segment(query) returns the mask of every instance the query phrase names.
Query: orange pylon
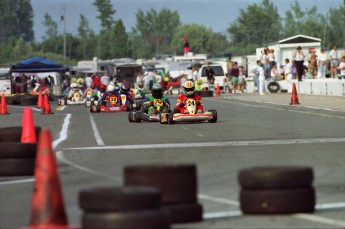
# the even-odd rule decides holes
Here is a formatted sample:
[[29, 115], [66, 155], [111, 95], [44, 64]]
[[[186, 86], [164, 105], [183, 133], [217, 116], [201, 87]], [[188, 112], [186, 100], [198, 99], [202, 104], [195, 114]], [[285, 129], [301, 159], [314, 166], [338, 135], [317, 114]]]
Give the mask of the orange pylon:
[[11, 114], [8, 112], [6, 100], [4, 93], [2, 93], [1, 103], [0, 114], [5, 115]]
[[217, 83], [216, 92], [216, 96], [220, 96], [221, 94], [220, 90], [219, 83]]
[[50, 229], [70, 229], [67, 218], [64, 205], [62, 192], [59, 179], [55, 156], [51, 144], [51, 135], [50, 131], [43, 128], [39, 135], [39, 139], [37, 147], [37, 152], [35, 164], [35, 170], [34, 174], [35, 178], [34, 191], [32, 201], [30, 225], [24, 229], [43, 229], [41, 228]]
[[295, 82], [294, 84], [293, 82], [292, 87], [291, 100], [290, 105], [296, 105], [300, 104], [299, 101], [297, 91]]
[[52, 113], [51, 109], [49, 102], [49, 99], [47, 94], [44, 94], [43, 103], [42, 114], [53, 114], [53, 111]]
[[23, 112], [22, 125], [22, 129], [21, 142], [24, 143], [32, 143], [37, 142], [36, 134], [33, 117], [32, 110], [31, 108], [27, 107], [25, 107]]
[[43, 108], [43, 99], [42, 90], [39, 90], [38, 100], [37, 107], [38, 108]]

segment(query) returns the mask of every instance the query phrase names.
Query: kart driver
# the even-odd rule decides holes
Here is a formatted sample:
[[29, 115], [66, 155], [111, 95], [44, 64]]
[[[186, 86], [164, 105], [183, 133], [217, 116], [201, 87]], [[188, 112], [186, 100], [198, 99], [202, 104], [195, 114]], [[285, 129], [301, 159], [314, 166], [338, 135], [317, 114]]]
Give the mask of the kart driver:
[[[150, 95], [146, 98], [144, 103], [143, 104], [144, 112], [148, 114], [148, 115], [152, 114], [156, 114], [159, 112], [167, 113], [170, 109], [170, 102], [163, 94], [163, 89], [161, 84], [159, 83], [155, 83], [152, 87], [152, 95]], [[157, 104], [160, 103], [161, 107], [158, 107]], [[161, 110], [156, 110], [159, 108]]]
[[[120, 94], [118, 90], [116, 90], [116, 86], [115, 85], [111, 83], [106, 87], [106, 91], [101, 95], [101, 101], [107, 101], [105, 102], [113, 105], [116, 106], [117, 103], [119, 98]], [[102, 84], [101, 87], [101, 91], [102, 89], [102, 85], [104, 85], [103, 87], [106, 85]]]
[[81, 101], [84, 96], [82, 91], [79, 87], [78, 83], [71, 83], [70, 87], [71, 89], [68, 94], [67, 99], [70, 100], [75, 101], [75, 98], [77, 98], [76, 94], [79, 94], [80, 95], [79, 98]]
[[127, 102], [132, 103], [134, 103], [134, 96], [130, 89], [130, 87], [129, 83], [123, 83], [120, 88], [120, 95], [126, 95]]
[[190, 81], [186, 81], [183, 85], [183, 91], [178, 97], [177, 102], [174, 113], [188, 113], [186, 106], [186, 100], [190, 98], [195, 100], [196, 104], [196, 113], [203, 113], [202, 99], [201, 98], [198, 94], [195, 93], [195, 86], [194, 82]]

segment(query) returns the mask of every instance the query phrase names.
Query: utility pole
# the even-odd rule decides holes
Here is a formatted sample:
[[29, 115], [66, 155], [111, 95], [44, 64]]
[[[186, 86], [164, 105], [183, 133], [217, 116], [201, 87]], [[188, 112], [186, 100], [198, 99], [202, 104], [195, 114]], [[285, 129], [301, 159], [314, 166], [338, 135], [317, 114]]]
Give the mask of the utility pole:
[[64, 52], [63, 57], [63, 64], [65, 64], [66, 58], [66, 9], [64, 5], [63, 9], [64, 13], [63, 17], [64, 29], [64, 35], [63, 54]]

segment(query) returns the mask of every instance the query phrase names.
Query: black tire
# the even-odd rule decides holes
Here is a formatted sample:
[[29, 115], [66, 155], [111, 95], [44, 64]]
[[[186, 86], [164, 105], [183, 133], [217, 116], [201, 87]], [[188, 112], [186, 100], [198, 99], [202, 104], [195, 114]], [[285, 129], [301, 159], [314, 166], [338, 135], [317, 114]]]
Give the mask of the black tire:
[[161, 196], [160, 191], [156, 188], [152, 187], [134, 186], [129, 187], [105, 187], [93, 188], [82, 190], [79, 194], [79, 204], [81, 208], [85, 211], [90, 212], [125, 212], [146, 210], [150, 210], [159, 209], [161, 206]]
[[82, 229], [93, 229], [97, 228], [108, 229], [115, 229], [119, 228], [124, 229], [170, 229], [170, 216], [168, 211], [164, 209], [159, 209], [157, 210], [142, 211], [123, 213], [93, 213], [85, 212], [82, 216]]
[[136, 123], [140, 123], [142, 119], [141, 114], [141, 113], [142, 112], [138, 111], [136, 112], [135, 113], [135, 121]]
[[99, 113], [101, 112], [101, 105], [96, 105], [96, 112]]
[[37, 105], [38, 101], [38, 97], [33, 95], [23, 95], [20, 99], [20, 105], [24, 106]]
[[175, 124], [175, 122], [173, 118], [174, 113], [169, 113], [168, 116], [168, 124], [173, 125], [171, 124]]
[[21, 100], [21, 96], [19, 95], [15, 95], [13, 96], [7, 96], [6, 99], [6, 103], [12, 105], [20, 105]]
[[212, 91], [206, 90], [208, 91], [196, 91], [196, 95], [197, 94], [201, 97], [213, 97], [213, 91]]
[[268, 91], [272, 93], [276, 93], [280, 90], [280, 86], [278, 82], [272, 81], [273, 82], [269, 82], [267, 86]]
[[311, 167], [284, 166], [280, 167], [256, 167], [248, 169], [240, 170], [238, 174], [238, 180], [241, 187], [245, 189], [274, 189], [295, 188], [310, 187], [313, 181], [313, 171]]
[[128, 118], [129, 122], [135, 122], [135, 112], [129, 112], [128, 114]]
[[240, 204], [241, 209], [244, 214], [282, 214], [305, 213], [310, 213], [314, 212], [315, 208], [315, 192], [313, 188], [309, 187], [310, 188], [296, 189], [288, 189], [266, 190], [241, 190], [240, 195]]
[[1, 142], [0, 145], [0, 150], [1, 148], [0, 155], [0, 160], [3, 159], [12, 159], [29, 158], [33, 159], [36, 158], [37, 143], [27, 143], [13, 142], [7, 143], [9, 142]]
[[202, 205], [198, 203], [182, 203], [180, 204], [168, 205], [164, 205], [164, 208], [168, 209], [170, 213], [172, 223], [182, 223], [197, 222], [202, 221], [203, 209]]
[[208, 122], [212, 123], [216, 123], [217, 121], [217, 111], [215, 110], [207, 110], [212, 113], [213, 116], [212, 119], [208, 120]]
[[0, 162], [0, 176], [30, 176], [34, 175], [35, 163], [35, 159], [30, 159], [25, 158], [23, 159], [1, 159]]
[[162, 203], [165, 204], [173, 203], [190, 202], [196, 202], [197, 198], [197, 181], [196, 166], [191, 164], [178, 165], [168, 164], [147, 165], [126, 166], [124, 170], [124, 182], [125, 186], [152, 186], [157, 188], [161, 190], [162, 196]]
[[[21, 141], [22, 127], [23, 126], [17, 126], [13, 127], [8, 127], [0, 128], [0, 142], [19, 142]], [[38, 139], [40, 131], [41, 131], [41, 127], [37, 126], [35, 126], [36, 138]]]

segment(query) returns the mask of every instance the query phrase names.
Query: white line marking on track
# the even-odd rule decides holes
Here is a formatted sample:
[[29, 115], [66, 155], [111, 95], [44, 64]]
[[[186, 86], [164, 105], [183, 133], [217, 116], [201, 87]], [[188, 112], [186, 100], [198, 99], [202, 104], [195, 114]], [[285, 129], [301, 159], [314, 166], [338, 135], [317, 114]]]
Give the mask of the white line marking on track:
[[93, 116], [90, 115], [89, 118], [90, 116], [90, 120], [94, 135], [95, 139], [96, 139], [97, 145], [103, 145], [101, 146], [105, 145], [105, 144], [102, 139], [99, 132], [96, 124], [94, 120]]
[[345, 138], [318, 138], [314, 139], [291, 139], [289, 140], [285, 139], [279, 140], [245, 141], [239, 141], [217, 142], [211, 142], [189, 143], [178, 143], [156, 144], [151, 144], [129, 145], [106, 146], [92, 147], [83, 147], [67, 148], [63, 150], [109, 150], [109, 149], [113, 150], [132, 149], [130, 150], [137, 149], [151, 149], [174, 148], [183, 148], [187, 147], [189, 148], [196, 147], [194, 148], [201, 147], [213, 147], [236, 146], [254, 146], [275, 145], [279, 145], [302, 144], [307, 144], [326, 143], [330, 143], [345, 142]]
[[315, 215], [309, 214], [294, 214], [293, 216], [297, 218], [306, 220], [314, 222], [322, 223], [323, 224], [335, 226], [339, 226], [343, 228], [345, 227], [345, 221], [338, 220], [332, 219], [327, 218]]
[[34, 178], [30, 178], [28, 179], [14, 180], [8, 181], [4, 181], [0, 182], [0, 186], [3, 185], [15, 184], [24, 183], [30, 183], [35, 181], [35, 179]]
[[238, 207], [239, 206], [239, 202], [237, 201], [226, 199], [213, 197], [201, 194], [200, 195], [199, 193], [198, 198], [205, 200], [207, 200], [215, 202], [229, 205], [236, 206]]
[[69, 124], [70, 124], [71, 114], [67, 114], [64, 120], [62, 128], [60, 132], [60, 134], [59, 138], [54, 141], [53, 141], [52, 145], [53, 149], [55, 149], [59, 143], [60, 144], [63, 141], [67, 139], [67, 135]]
[[229, 211], [225, 212], [221, 212], [205, 213], [203, 214], [203, 218], [204, 220], [215, 219], [230, 217], [235, 217], [242, 216], [242, 212], [240, 211]]

